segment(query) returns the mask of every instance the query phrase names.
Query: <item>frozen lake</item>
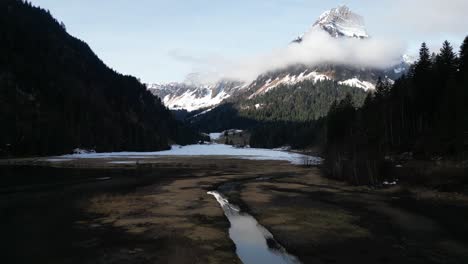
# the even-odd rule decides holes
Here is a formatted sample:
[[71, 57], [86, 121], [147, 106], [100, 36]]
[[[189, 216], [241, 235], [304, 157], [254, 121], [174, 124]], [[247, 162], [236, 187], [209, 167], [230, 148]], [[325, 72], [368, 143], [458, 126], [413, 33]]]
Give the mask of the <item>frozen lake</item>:
[[223, 156], [254, 160], [271, 160], [288, 161], [293, 164], [300, 165], [304, 164], [313, 165], [317, 165], [322, 162], [322, 158], [279, 150], [262, 149], [254, 148], [237, 148], [229, 145], [219, 144], [200, 144], [202, 145], [172, 146], [171, 150], [151, 152], [121, 152], [99, 153], [84, 153], [64, 155], [57, 157], [53, 157], [53, 161], [57, 162], [61, 159], [67, 160], [74, 159], [89, 159], [112, 158], [142, 159], [147, 158], [151, 158], [161, 156]]

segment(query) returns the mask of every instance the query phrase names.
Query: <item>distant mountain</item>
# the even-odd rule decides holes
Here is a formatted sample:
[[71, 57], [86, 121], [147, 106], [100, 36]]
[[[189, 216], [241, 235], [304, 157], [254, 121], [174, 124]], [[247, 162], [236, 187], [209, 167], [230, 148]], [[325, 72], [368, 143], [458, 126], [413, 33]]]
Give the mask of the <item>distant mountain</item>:
[[314, 83], [325, 81], [334, 81], [341, 85], [345, 85], [362, 89], [367, 91], [375, 89], [375, 84], [379, 77], [386, 77], [392, 81], [397, 78], [406, 71], [409, 66], [403, 63], [402, 64], [386, 70], [353, 67], [342, 65], [325, 65], [315, 66], [299, 65], [291, 66], [287, 68], [262, 74], [253, 82], [249, 85], [244, 94], [248, 95], [247, 98], [252, 99], [253, 97], [260, 96], [270, 91], [279, 87], [289, 86], [293, 86], [305, 81], [310, 81]]
[[[262, 74], [250, 85], [248, 90], [251, 92], [250, 98], [263, 94], [277, 87], [294, 85], [304, 81], [310, 81], [315, 82], [327, 80], [333, 80], [340, 84], [363, 89], [367, 91], [375, 89], [375, 83], [379, 77], [395, 80], [407, 71], [413, 60], [408, 55], [403, 55], [399, 64], [384, 70], [380, 69], [365, 68], [346, 65], [334, 65], [330, 64], [314, 65], [295, 65], [282, 69]], [[291, 42], [301, 45], [304, 38], [318, 30], [324, 31], [334, 38], [350, 38], [365, 39], [370, 37], [367, 31], [363, 17], [351, 11], [348, 7], [343, 5], [324, 12], [307, 32], [306, 32]]]
[[273, 126], [286, 123], [296, 124], [309, 123], [326, 116], [333, 102], [344, 99], [347, 95], [351, 95], [356, 106], [361, 106], [365, 99], [367, 94], [363, 89], [340, 84], [334, 81], [329, 80], [317, 81], [310, 80], [292, 85], [282, 85], [263, 94], [249, 99], [241, 98], [232, 99], [208, 110], [199, 113], [199, 111], [185, 115], [185, 121], [191, 126], [204, 132], [218, 132], [233, 128], [240, 129], [251, 129], [264, 124], [270, 124]]
[[[363, 17], [357, 14], [352, 12], [347, 6], [339, 6], [323, 13], [313, 25], [309, 32], [315, 30], [319, 29], [323, 30], [327, 32], [333, 37], [344, 37], [359, 38], [361, 39], [369, 37], [365, 25]], [[304, 35], [297, 38], [294, 42], [302, 42]]]
[[176, 122], [169, 110], [134, 77], [121, 75], [108, 67], [96, 56], [86, 43], [67, 34], [64, 26], [51, 16], [49, 12], [25, 2], [17, 0], [2, 0], [0, 4], [0, 80], [0, 122], [2, 126], [0, 133], [0, 155], [44, 155], [70, 153], [74, 148], [91, 149], [98, 151], [116, 151], [131, 150], [138, 151], [167, 149], [171, 142], [186, 143], [195, 141], [198, 136], [188, 130], [184, 130], [181, 124]]
[[[185, 109], [189, 111], [211, 108], [225, 101], [248, 100], [265, 94], [279, 87], [295, 86], [305, 81], [315, 83], [325, 81], [334, 81], [341, 85], [359, 88], [367, 91], [375, 89], [375, 83], [379, 77], [395, 80], [407, 71], [412, 62], [411, 57], [404, 55], [399, 64], [384, 70], [340, 65], [323, 64], [319, 65], [295, 65], [262, 74], [250, 83], [228, 81], [224, 80], [214, 84], [195, 84], [175, 83], [160, 85], [147, 85], [151, 92], [161, 98], [165, 105], [172, 109]], [[366, 29], [363, 17], [353, 12], [347, 6], [339, 6], [323, 13], [308, 31], [293, 41], [294, 44], [301, 45], [304, 37], [316, 30], [323, 30], [335, 38], [350, 38], [365, 39], [370, 37]]]
[[180, 110], [184, 109], [188, 111], [192, 111], [205, 108], [208, 108], [219, 104], [236, 92], [245, 87], [246, 86], [243, 82], [229, 81], [219, 81], [213, 84], [176, 83], [160, 84], [150, 84], [146, 86], [152, 93], [160, 98], [167, 107], [173, 110]]

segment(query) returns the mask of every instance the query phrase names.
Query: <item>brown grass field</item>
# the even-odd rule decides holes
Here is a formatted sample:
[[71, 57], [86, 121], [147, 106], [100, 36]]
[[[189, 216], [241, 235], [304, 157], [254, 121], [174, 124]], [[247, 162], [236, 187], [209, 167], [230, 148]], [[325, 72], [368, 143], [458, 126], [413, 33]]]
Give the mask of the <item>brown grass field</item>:
[[236, 183], [226, 194], [231, 201], [257, 218], [289, 252], [297, 256], [304, 263], [466, 263], [468, 255], [468, 196], [462, 193], [436, 191], [429, 188], [400, 185], [385, 189], [351, 186], [322, 177], [320, 169], [294, 166], [285, 162], [238, 160], [225, 157], [161, 157], [134, 164], [110, 164], [108, 159], [71, 161], [50, 164], [36, 159], [1, 161], [0, 207], [3, 263], [240, 263], [228, 234], [229, 223], [215, 199], [205, 193], [227, 183]]

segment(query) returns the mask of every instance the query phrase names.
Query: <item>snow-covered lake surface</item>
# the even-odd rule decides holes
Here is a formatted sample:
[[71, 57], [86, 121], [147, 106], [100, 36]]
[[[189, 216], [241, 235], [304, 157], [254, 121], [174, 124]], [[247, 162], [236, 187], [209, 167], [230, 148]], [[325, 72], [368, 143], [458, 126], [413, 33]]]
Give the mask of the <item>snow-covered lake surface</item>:
[[297, 165], [307, 164], [312, 165], [317, 165], [321, 163], [322, 159], [318, 157], [309, 156], [301, 154], [277, 150], [249, 148], [236, 148], [232, 146], [221, 144], [207, 144], [203, 145], [172, 146], [172, 150], [152, 152], [123, 152], [101, 153], [82, 153], [65, 155], [58, 157], [54, 157], [54, 159], [60, 158], [65, 159], [88, 159], [111, 158], [121, 159], [122, 158], [139, 159], [152, 158], [164, 156], [223, 156], [254, 160], [272, 160], [287, 161]]

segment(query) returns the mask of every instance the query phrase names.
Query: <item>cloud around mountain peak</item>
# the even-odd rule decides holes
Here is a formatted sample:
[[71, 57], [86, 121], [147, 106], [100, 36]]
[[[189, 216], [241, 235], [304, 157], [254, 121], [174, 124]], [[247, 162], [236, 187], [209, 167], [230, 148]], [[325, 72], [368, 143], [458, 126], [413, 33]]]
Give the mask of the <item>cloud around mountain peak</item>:
[[[238, 59], [228, 60], [229, 56], [212, 56], [203, 59], [199, 57], [190, 61], [196, 61], [197, 70], [209, 73], [204, 75], [208, 80], [221, 79], [229, 79], [251, 81], [261, 74], [267, 72], [298, 64], [313, 66], [323, 64], [332, 64], [368, 68], [375, 68], [382, 69], [393, 66], [401, 62], [401, 58], [407, 47], [400, 41], [375, 37], [370, 38], [366, 30], [363, 17], [353, 12], [347, 6], [339, 6], [323, 13], [316, 21], [310, 29], [295, 41], [281, 49], [274, 50], [263, 54]], [[174, 58], [191, 58], [186, 54], [178, 54]]]

